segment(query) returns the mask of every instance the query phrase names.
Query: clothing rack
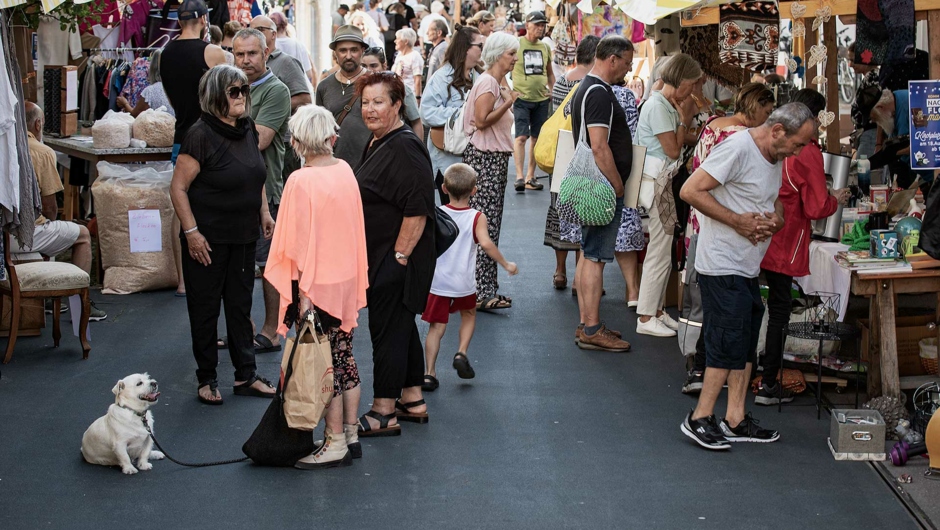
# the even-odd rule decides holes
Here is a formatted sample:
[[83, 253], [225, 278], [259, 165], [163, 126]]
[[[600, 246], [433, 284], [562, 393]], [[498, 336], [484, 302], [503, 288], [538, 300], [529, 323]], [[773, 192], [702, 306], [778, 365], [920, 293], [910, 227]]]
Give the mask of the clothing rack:
[[163, 48], [152, 47], [136, 48], [131, 47], [127, 48], [84, 48], [83, 52], [93, 53], [96, 52], [113, 52], [117, 53], [132, 52], [140, 52], [155, 51], [160, 50]]

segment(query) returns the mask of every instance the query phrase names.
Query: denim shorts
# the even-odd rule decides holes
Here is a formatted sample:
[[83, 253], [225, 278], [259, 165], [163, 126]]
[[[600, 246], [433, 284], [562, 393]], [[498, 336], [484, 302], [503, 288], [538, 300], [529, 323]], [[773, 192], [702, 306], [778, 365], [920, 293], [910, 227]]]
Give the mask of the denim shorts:
[[619, 196], [616, 200], [616, 208], [611, 222], [603, 226], [581, 226], [581, 244], [584, 258], [594, 262], [609, 263], [614, 261], [615, 246], [621, 221], [622, 213], [624, 206], [624, 198]]
[[515, 128], [515, 137], [538, 137], [542, 127], [548, 118], [549, 104], [549, 100], [538, 102], [531, 102], [518, 99], [513, 103], [513, 113]]
[[734, 275], [711, 276], [699, 273], [698, 278], [701, 293], [703, 312], [703, 328], [707, 367], [734, 370], [743, 370], [748, 362], [754, 363], [756, 359], [756, 351], [764, 310], [764, 306], [760, 295], [758, 279]]

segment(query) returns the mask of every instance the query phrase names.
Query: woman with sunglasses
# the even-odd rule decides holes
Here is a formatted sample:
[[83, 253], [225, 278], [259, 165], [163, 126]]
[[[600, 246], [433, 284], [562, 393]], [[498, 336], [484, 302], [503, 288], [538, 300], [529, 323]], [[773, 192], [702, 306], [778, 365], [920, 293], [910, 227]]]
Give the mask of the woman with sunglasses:
[[224, 305], [230, 357], [235, 371], [234, 393], [241, 396], [272, 397], [275, 389], [267, 380], [257, 375], [250, 314], [254, 281], [254, 255], [260, 226], [267, 240], [273, 236], [274, 222], [269, 212], [264, 187], [266, 177], [265, 162], [258, 147], [259, 139], [249, 112], [249, 84], [244, 72], [232, 66], [220, 65], [208, 71], [199, 82], [200, 118], [187, 132], [182, 142], [171, 184], [171, 197], [181, 225], [182, 259], [193, 350], [197, 365], [198, 399], [205, 404], [222, 405], [217, 378], [218, 351], [217, 332], [220, 305]]

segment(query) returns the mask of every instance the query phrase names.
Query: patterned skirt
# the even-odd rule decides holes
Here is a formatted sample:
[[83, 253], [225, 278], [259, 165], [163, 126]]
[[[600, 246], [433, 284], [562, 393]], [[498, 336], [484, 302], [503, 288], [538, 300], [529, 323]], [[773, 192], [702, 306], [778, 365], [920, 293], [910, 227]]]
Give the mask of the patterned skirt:
[[[624, 207], [615, 245], [615, 252], [623, 252], [640, 251], [645, 248], [645, 240], [640, 216], [637, 209]], [[581, 232], [581, 226], [562, 220], [559, 224], [560, 228], [560, 240], [567, 242], [577, 242], [580, 250]]]
[[550, 204], [548, 208], [545, 225], [544, 241], [544, 245], [551, 247], [557, 251], [580, 251], [580, 233], [576, 240], [569, 241], [562, 238], [562, 232], [561, 228], [562, 224], [571, 224], [559, 219], [556, 205], [558, 197], [557, 193], [550, 193]]
[[340, 395], [346, 390], [352, 390], [361, 384], [357, 364], [352, 353], [353, 330], [348, 334], [337, 327], [328, 329], [328, 335], [331, 348], [334, 376], [334, 397]]

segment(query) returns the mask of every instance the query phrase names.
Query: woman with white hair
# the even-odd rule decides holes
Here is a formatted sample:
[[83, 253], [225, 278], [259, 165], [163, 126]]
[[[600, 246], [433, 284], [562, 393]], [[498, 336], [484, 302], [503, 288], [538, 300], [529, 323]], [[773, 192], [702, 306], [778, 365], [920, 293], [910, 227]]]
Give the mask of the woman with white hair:
[[364, 215], [358, 183], [349, 165], [332, 155], [339, 128], [330, 111], [312, 104], [300, 107], [289, 121], [292, 147], [304, 161], [303, 167], [291, 174], [285, 186], [279, 209], [285, 213], [275, 229], [264, 277], [278, 290], [280, 300], [278, 333], [286, 336], [289, 325], [300, 324], [308, 313], [314, 310], [328, 336], [332, 352], [334, 398], [327, 409], [324, 442], [310, 455], [298, 461], [294, 466], [303, 469], [316, 469], [350, 464], [352, 459], [362, 457], [357, 428], [357, 413], [360, 397], [360, 377], [352, 352], [353, 332], [357, 325], [358, 311], [366, 305], [367, 267]]
[[365, 11], [358, 11], [350, 15], [349, 24], [355, 26], [361, 30], [363, 34], [363, 38], [368, 47], [384, 47], [384, 37], [373, 19]]
[[424, 67], [424, 60], [419, 52], [414, 47], [417, 40], [417, 33], [409, 27], [396, 31], [396, 38], [395, 43], [397, 54], [393, 66], [392, 71], [401, 77], [405, 85], [410, 88], [416, 95], [422, 93], [422, 74]]
[[[513, 68], [518, 58], [519, 40], [504, 33], [496, 33], [487, 38], [483, 47], [482, 56], [486, 69], [475, 82], [467, 97], [464, 118], [464, 131], [471, 138], [463, 156], [463, 162], [474, 168], [478, 173], [477, 192], [470, 200], [471, 207], [481, 211], [488, 218], [489, 237], [498, 245], [507, 179], [509, 159], [513, 149], [512, 127], [513, 123], [512, 105], [520, 93], [508, 89], [500, 83]], [[511, 301], [497, 294], [498, 287], [496, 263], [478, 248], [476, 269], [477, 303], [479, 309], [502, 309], [511, 307]]]

